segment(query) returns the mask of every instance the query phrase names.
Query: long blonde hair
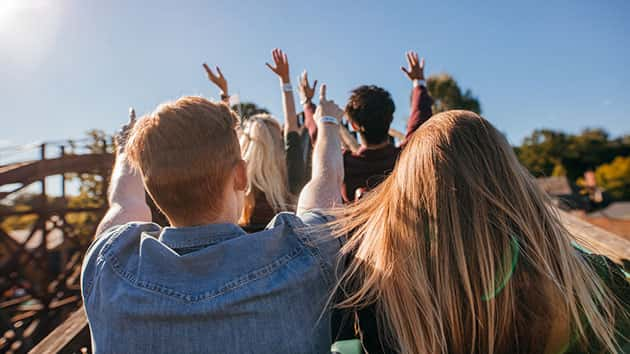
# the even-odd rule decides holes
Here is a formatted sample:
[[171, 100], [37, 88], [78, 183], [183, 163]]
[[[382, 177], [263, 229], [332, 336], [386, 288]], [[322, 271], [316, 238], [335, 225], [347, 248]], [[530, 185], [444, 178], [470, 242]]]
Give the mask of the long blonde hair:
[[402, 153], [393, 172], [379, 187], [355, 204], [337, 211], [339, 218], [334, 224], [337, 235], [350, 235], [342, 252], [353, 256], [338, 285], [347, 297], [336, 306], [355, 309], [374, 304], [388, 343], [402, 353], [510, 353], [543, 352], [551, 337], [551, 324], [560, 321], [568, 340], [573, 330], [584, 344], [589, 329], [610, 352], [617, 352], [614, 334], [614, 300], [593, 271], [572, 247], [568, 233], [529, 173], [521, 166], [507, 141], [488, 121], [470, 111], [449, 111], [434, 116], [415, 133]]
[[248, 224], [252, 216], [255, 204], [255, 197], [256, 189], [264, 194], [267, 201], [276, 212], [287, 210], [290, 203], [285, 152], [281, 127], [277, 120], [267, 114], [257, 114], [252, 116], [245, 122], [240, 139], [240, 144], [243, 158], [247, 163], [247, 171], [248, 183], [243, 211], [240, 224]]

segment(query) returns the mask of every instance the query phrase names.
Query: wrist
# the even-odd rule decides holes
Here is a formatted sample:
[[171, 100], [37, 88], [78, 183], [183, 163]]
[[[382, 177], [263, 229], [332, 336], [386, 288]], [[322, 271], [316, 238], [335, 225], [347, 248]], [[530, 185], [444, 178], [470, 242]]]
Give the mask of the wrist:
[[423, 79], [413, 79], [412, 81], [413, 87], [424, 86], [425, 86], [425, 80]]
[[281, 90], [286, 93], [289, 93], [293, 91], [293, 90], [292, 86], [290, 82], [284, 82], [282, 83], [281, 84]]
[[317, 123], [320, 125], [339, 125], [339, 119], [338, 119], [335, 117], [328, 115], [326, 116], [324, 116], [317, 119]]
[[290, 84], [290, 79], [287, 75], [286, 77], [282, 76], [280, 78], [281, 84]]

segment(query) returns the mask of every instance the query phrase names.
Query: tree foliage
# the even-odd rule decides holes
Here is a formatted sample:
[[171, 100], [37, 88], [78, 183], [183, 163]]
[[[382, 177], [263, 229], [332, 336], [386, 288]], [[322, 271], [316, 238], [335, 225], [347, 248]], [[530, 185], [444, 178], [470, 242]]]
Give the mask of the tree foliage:
[[433, 111], [437, 113], [453, 109], [463, 109], [472, 111], [481, 114], [481, 105], [479, 101], [472, 93], [470, 89], [463, 91], [462, 90], [454, 78], [448, 74], [443, 73], [441, 74], [430, 76], [426, 81], [429, 92], [434, 100]]
[[246, 120], [253, 115], [261, 113], [265, 113], [269, 114], [269, 111], [265, 108], [261, 107], [256, 104], [252, 102], [241, 102], [243, 103], [231, 106], [234, 111], [239, 113], [243, 120]]
[[624, 157], [620, 156], [615, 158], [612, 162], [601, 165], [595, 171], [595, 176], [598, 186], [602, 187], [613, 199], [622, 200], [630, 200], [630, 156]]
[[570, 180], [574, 181], [588, 170], [593, 170], [601, 164], [608, 163], [618, 156], [626, 156], [630, 154], [630, 139], [626, 136], [615, 139], [611, 139], [606, 131], [599, 129], [588, 129], [579, 134], [570, 134], [546, 129], [536, 130], [529, 136], [525, 138], [521, 146], [515, 147], [515, 151], [522, 164], [535, 176], [545, 176], [565, 174]]

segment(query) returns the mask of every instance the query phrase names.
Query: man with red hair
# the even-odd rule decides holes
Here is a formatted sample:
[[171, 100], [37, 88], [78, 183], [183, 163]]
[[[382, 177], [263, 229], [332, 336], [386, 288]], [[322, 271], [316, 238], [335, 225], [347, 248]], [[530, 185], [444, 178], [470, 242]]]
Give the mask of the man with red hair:
[[[332, 239], [324, 227], [310, 228], [330, 220], [317, 209], [333, 207], [341, 202], [340, 188], [344, 175], [337, 127], [342, 110], [333, 102], [327, 100], [323, 86], [320, 105], [315, 115], [319, 126], [319, 139], [314, 149], [312, 178], [300, 195], [297, 214], [280, 213], [263, 232], [247, 234], [237, 225], [247, 184], [246, 166], [242, 159], [236, 130], [237, 116], [224, 104], [211, 102], [199, 97], [185, 97], [158, 107], [156, 111], [138, 120], [131, 130], [126, 143], [119, 148], [112, 177], [108, 211], [98, 227], [96, 238], [85, 257], [82, 274], [82, 293], [91, 331], [94, 353], [255, 353], [320, 353], [329, 351], [330, 341], [329, 314], [323, 309], [334, 283], [334, 262], [340, 247], [340, 239]], [[172, 226], [164, 228], [150, 222], [150, 212], [145, 203], [145, 188]]]

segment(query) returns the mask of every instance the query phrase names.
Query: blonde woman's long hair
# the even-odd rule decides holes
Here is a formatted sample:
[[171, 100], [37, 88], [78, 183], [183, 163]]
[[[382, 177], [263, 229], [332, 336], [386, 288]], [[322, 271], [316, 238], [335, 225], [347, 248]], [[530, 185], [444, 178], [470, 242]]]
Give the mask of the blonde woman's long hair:
[[590, 330], [610, 352], [618, 351], [614, 336], [615, 301], [595, 273], [573, 248], [567, 231], [529, 173], [521, 166], [506, 139], [488, 121], [469, 111], [449, 111], [434, 116], [415, 133], [403, 151], [392, 174], [375, 190], [351, 206], [336, 211], [339, 217], [334, 226], [338, 235], [348, 235], [349, 239], [341, 252], [352, 255], [337, 288], [346, 295], [337, 307], [355, 309], [370, 305], [376, 306], [380, 328], [386, 328], [385, 341], [401, 353], [541, 353], [549, 350], [555, 339], [551, 333], [563, 333], [568, 344], [572, 332], [583, 342]]
[[249, 224], [255, 205], [255, 197], [256, 189], [264, 194], [267, 201], [276, 212], [288, 210], [290, 203], [287, 174], [286, 160], [282, 132], [282, 128], [276, 119], [267, 114], [257, 114], [250, 117], [244, 124], [240, 139], [240, 144], [243, 158], [247, 163], [247, 171], [248, 183], [243, 211], [240, 222], [242, 224]]

